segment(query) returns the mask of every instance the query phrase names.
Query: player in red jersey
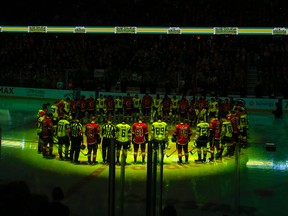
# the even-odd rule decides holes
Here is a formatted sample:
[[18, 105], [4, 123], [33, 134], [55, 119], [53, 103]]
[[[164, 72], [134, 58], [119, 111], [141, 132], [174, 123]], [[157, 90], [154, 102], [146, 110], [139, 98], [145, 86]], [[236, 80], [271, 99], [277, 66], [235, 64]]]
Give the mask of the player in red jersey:
[[86, 100], [84, 95], [78, 100], [79, 114], [79, 118], [81, 119], [85, 117], [85, 114], [87, 109], [87, 105]]
[[41, 136], [43, 140], [42, 151], [43, 157], [48, 158], [54, 157], [53, 153], [52, 155], [53, 149], [53, 124], [51, 119], [53, 115], [50, 112], [48, 115], [47, 113], [42, 121]]
[[95, 114], [96, 105], [96, 101], [94, 97], [93, 96], [92, 94], [90, 97], [86, 99], [86, 109], [90, 116], [94, 116], [96, 113]]
[[141, 114], [140, 115], [141, 111], [141, 100], [138, 95], [137, 93], [133, 98], [133, 121], [137, 121], [137, 120]]
[[[88, 154], [87, 153], [88, 159], [88, 163], [92, 165], [99, 163], [96, 161], [98, 146], [101, 142], [100, 133], [100, 127], [97, 123], [96, 125], [96, 117], [94, 116], [92, 116], [91, 121], [86, 124], [85, 127], [85, 135], [87, 140], [87, 144]], [[91, 160], [91, 155], [93, 160], [92, 162]], [[92, 153], [93, 151], [93, 155], [92, 157]]]
[[77, 116], [77, 109], [78, 109], [77, 105], [78, 101], [75, 99], [71, 99], [70, 102], [70, 107], [72, 118], [73, 119], [75, 119]]
[[222, 117], [226, 117], [228, 113], [229, 113], [232, 108], [232, 105], [229, 99], [227, 97], [223, 102], [221, 106], [221, 110], [220, 115], [221, 119]]
[[178, 151], [178, 163], [181, 164], [182, 164], [182, 151], [184, 151], [185, 161], [185, 163], [188, 163], [188, 156], [189, 158], [188, 149], [188, 143], [189, 143], [192, 132], [190, 128], [189, 124], [185, 123], [183, 118], [180, 118], [180, 123], [176, 125], [175, 129], [173, 133], [173, 139], [172, 141], [176, 142], [176, 147]]
[[43, 140], [41, 130], [42, 132], [42, 122], [45, 117], [45, 115], [47, 115], [44, 110], [39, 110], [37, 116], [37, 127], [38, 143], [38, 153], [41, 154], [42, 152]]
[[143, 121], [146, 122], [148, 121], [151, 113], [151, 108], [153, 103], [153, 99], [152, 96], [147, 93], [142, 97], [142, 108], [144, 117]]
[[165, 122], [169, 122], [170, 120], [170, 114], [172, 102], [170, 97], [166, 94], [165, 94], [164, 98], [162, 100], [162, 106], [163, 118]]
[[106, 118], [112, 120], [113, 122], [114, 118], [115, 106], [115, 102], [113, 97], [112, 95], [108, 95], [107, 99], [106, 97], [104, 104], [105, 102], [106, 114]]
[[180, 118], [187, 119], [188, 119], [188, 118], [189, 102], [184, 94], [181, 99], [179, 101], [179, 112]]
[[58, 101], [55, 103], [58, 108], [58, 115], [59, 119], [64, 117], [65, 113], [64, 108], [64, 100], [62, 99], [59, 101]]
[[236, 111], [230, 111], [228, 115], [227, 116], [227, 120], [231, 122], [232, 128], [233, 129], [232, 134], [232, 145], [226, 150], [228, 150], [227, 154], [231, 156], [235, 154], [234, 153], [237, 143], [238, 145], [239, 139], [239, 133], [238, 124], [239, 126], [238, 118], [235, 112]]
[[210, 152], [211, 156], [209, 159], [209, 161], [214, 161], [215, 157], [214, 158], [215, 148], [216, 150], [216, 160], [220, 159], [222, 155], [220, 144], [221, 132], [221, 120], [219, 120], [217, 114], [216, 116], [211, 118], [209, 126], [210, 132], [209, 138], [210, 146]]
[[194, 96], [190, 101], [189, 107], [188, 110], [188, 114], [189, 118], [188, 119], [189, 123], [191, 126], [195, 126], [196, 124], [197, 118], [195, 105], [196, 101]]
[[128, 92], [126, 97], [125, 95], [123, 98], [124, 114], [124, 115], [126, 122], [130, 122], [132, 121], [133, 113], [133, 96], [132, 98]]
[[145, 145], [148, 141], [148, 133], [149, 133], [147, 124], [142, 122], [142, 118], [140, 116], [138, 120], [138, 121], [133, 124], [132, 127], [132, 141], [134, 148], [134, 163], [137, 163], [137, 157], [139, 148], [140, 146], [142, 159], [142, 164], [146, 163], [145, 162], [145, 153], [146, 145]]

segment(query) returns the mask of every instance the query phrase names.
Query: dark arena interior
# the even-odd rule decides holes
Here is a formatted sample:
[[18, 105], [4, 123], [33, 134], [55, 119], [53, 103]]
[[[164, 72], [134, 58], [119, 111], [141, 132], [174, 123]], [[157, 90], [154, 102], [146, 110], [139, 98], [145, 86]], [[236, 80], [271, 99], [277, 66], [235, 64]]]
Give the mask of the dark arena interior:
[[288, 45], [287, 35], [288, 21], [284, 1], [222, 1], [218, 0], [196, 1], [141, 0], [57, 1], [35, 1], [28, 0], [17, 3], [10, 0], [1, 11], [0, 25], [0, 215], [6, 215], [117, 216], [254, 216], [285, 215], [288, 210], [285, 197], [287, 193], [288, 149], [287, 145], [288, 75], [287, 67]]

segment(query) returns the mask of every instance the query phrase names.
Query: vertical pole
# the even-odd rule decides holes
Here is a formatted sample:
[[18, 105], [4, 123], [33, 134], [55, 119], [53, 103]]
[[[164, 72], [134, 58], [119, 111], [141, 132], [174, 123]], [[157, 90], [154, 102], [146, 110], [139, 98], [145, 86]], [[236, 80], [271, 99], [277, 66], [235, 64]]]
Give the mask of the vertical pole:
[[152, 189], [152, 201], [151, 208], [152, 206], [151, 212], [152, 210], [152, 215], [150, 216], [155, 216], [156, 214], [157, 197], [156, 199], [157, 191], [157, 166], [159, 150], [159, 142], [157, 145], [157, 149], [155, 148], [151, 151], [153, 151], [152, 171], [152, 185], [151, 183]]
[[147, 170], [146, 187], [146, 216], [152, 216], [152, 181], [152, 145], [151, 140], [149, 143], [148, 141], [147, 158]]
[[108, 216], [114, 216], [115, 214], [115, 146], [114, 139], [111, 139], [109, 150], [109, 179], [108, 192], [109, 190], [108, 197]]
[[120, 178], [121, 186], [120, 192], [121, 190], [120, 199], [120, 216], [124, 216], [124, 206], [125, 200], [124, 202], [125, 195], [124, 197], [125, 189], [125, 156], [123, 152], [123, 148], [122, 150], [121, 159], [121, 174]]
[[239, 209], [240, 201], [240, 170], [239, 153], [240, 149], [239, 147], [239, 143], [236, 143], [235, 154], [235, 202], [234, 204], [235, 214], [233, 215], [238, 216], [240, 215]]
[[164, 153], [165, 143], [162, 142], [160, 148], [161, 148], [161, 152], [160, 157], [161, 155], [160, 162], [160, 172], [159, 189], [159, 216], [162, 216], [162, 201], [163, 185], [163, 173], [164, 157]]
[[2, 128], [0, 126], [0, 158], [1, 160], [1, 156], [2, 144]]

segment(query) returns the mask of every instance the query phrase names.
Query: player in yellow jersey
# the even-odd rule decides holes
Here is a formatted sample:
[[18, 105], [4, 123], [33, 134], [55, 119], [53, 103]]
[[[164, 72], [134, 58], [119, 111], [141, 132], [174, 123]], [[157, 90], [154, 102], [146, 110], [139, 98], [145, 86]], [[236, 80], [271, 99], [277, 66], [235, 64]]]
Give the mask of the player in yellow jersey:
[[153, 98], [152, 110], [151, 119], [151, 123], [153, 123], [156, 119], [157, 116], [161, 116], [162, 114], [162, 99], [158, 93], [154, 99]]
[[233, 143], [233, 129], [231, 121], [228, 120], [227, 117], [223, 117], [222, 119], [221, 134], [221, 153], [222, 151], [221, 157], [223, 153], [225, 148], [227, 148], [227, 154], [225, 155], [232, 156], [234, 154]]
[[123, 100], [122, 96], [117, 96], [115, 100], [115, 122], [121, 123], [120, 122], [120, 121], [123, 117], [123, 108], [124, 110], [123, 104]]
[[142, 103], [141, 105], [141, 100], [137, 94], [133, 97], [133, 121], [137, 121], [138, 120], [140, 115], [141, 109]]
[[[196, 143], [198, 158], [199, 159], [194, 161], [196, 162], [206, 162], [207, 151], [207, 147], [209, 140], [209, 123], [205, 122], [203, 118], [204, 117], [200, 117], [199, 122], [196, 127], [196, 134], [194, 139], [196, 140]], [[203, 157], [202, 159], [202, 155], [203, 153]]]
[[[167, 140], [168, 142], [168, 130], [167, 123], [163, 121], [162, 122], [161, 116], [157, 116], [157, 121], [153, 123], [152, 122], [151, 137], [151, 141], [153, 145], [153, 150], [158, 152], [157, 153], [158, 162], [160, 161], [158, 156], [161, 156], [163, 161], [164, 155], [164, 151], [166, 147], [167, 144], [168, 146]], [[159, 154], [159, 146], [160, 148], [160, 155]]]
[[132, 134], [131, 131], [131, 127], [128, 123], [127, 125], [123, 119], [122, 122], [116, 125], [116, 165], [121, 165], [120, 160], [120, 152], [122, 148], [122, 153], [123, 159], [124, 164], [126, 164], [127, 152], [130, 147]]
[[246, 148], [247, 146], [247, 133], [249, 126], [249, 122], [247, 113], [245, 109], [241, 109], [239, 110], [240, 114], [240, 118], [238, 126], [239, 130], [239, 139], [240, 145], [242, 148]]
[[[58, 147], [59, 159], [62, 160], [64, 159], [63, 154], [63, 146], [64, 144], [64, 148], [65, 160], [69, 160], [70, 158], [68, 154], [69, 154], [70, 142], [70, 122], [64, 117], [60, 117], [60, 119], [57, 125], [57, 129]], [[68, 116], [69, 115], [65, 116], [68, 117]]]
[[211, 98], [210, 102], [209, 103], [208, 111], [207, 115], [208, 117], [208, 121], [206, 122], [210, 122], [211, 119], [217, 117], [215, 116], [219, 116], [219, 109], [218, 100], [219, 102], [218, 98]]
[[106, 121], [105, 120], [106, 113], [105, 108], [105, 99], [103, 95], [100, 95], [96, 100], [96, 115], [98, 116], [96, 116], [98, 120], [99, 123], [102, 122]]
[[175, 96], [173, 96], [171, 100], [171, 105], [172, 119], [173, 123], [178, 123], [179, 121], [179, 99]]

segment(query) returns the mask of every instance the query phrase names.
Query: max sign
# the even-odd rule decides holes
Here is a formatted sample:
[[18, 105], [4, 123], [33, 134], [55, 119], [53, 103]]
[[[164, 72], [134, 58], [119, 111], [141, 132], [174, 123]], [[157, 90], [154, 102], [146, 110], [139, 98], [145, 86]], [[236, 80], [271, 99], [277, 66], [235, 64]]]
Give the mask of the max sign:
[[8, 95], [14, 94], [14, 88], [12, 87], [0, 87], [0, 94], [10, 94]]

